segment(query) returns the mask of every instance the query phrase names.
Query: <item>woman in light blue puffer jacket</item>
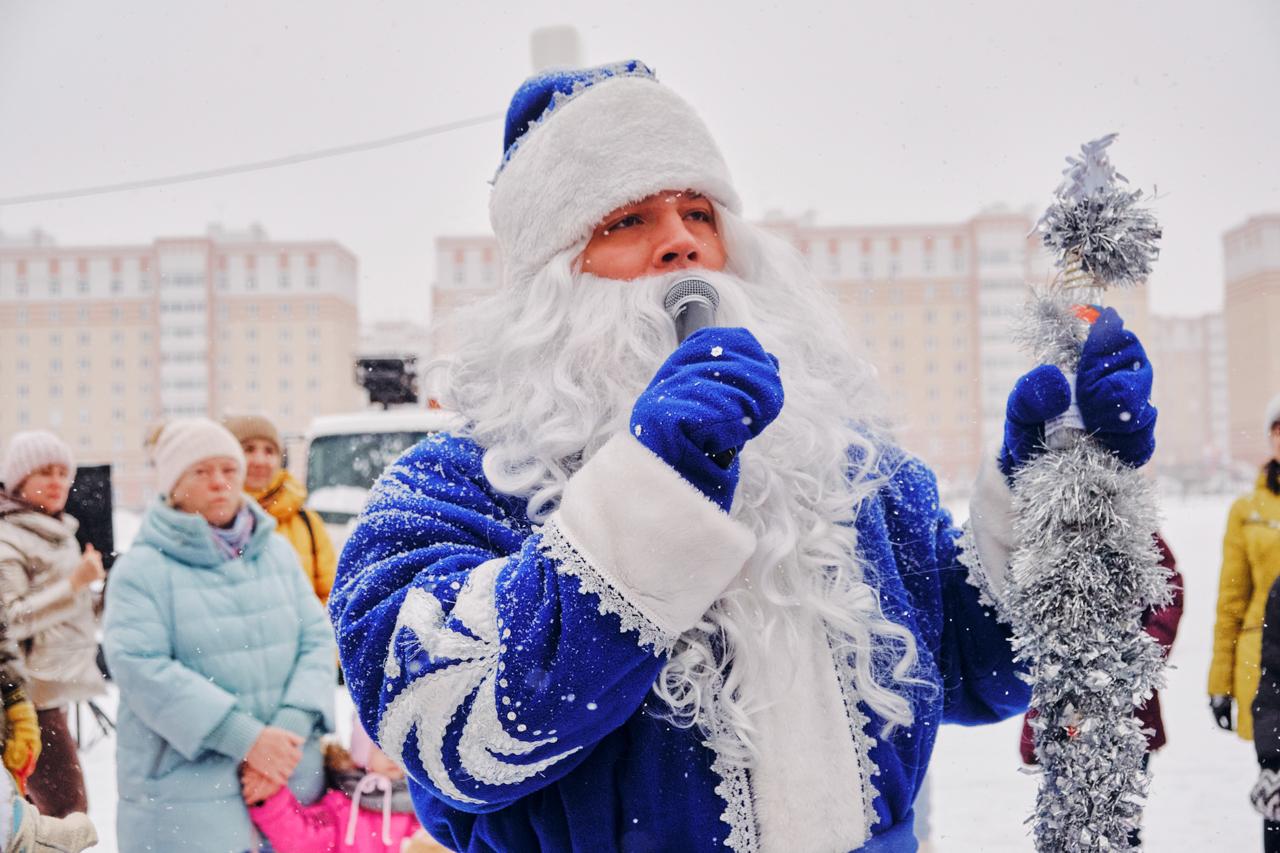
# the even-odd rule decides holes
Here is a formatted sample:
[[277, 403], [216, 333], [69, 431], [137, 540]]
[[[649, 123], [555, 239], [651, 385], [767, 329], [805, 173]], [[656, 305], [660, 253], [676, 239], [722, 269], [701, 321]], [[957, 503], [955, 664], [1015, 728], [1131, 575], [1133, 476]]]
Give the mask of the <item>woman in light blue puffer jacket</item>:
[[131, 550], [114, 566], [107, 589], [104, 639], [107, 661], [120, 690], [117, 748], [118, 803], [117, 828], [120, 850], [228, 853], [257, 849], [259, 841], [244, 805], [240, 771], [243, 766], [246, 786], [266, 798], [286, 783], [301, 803], [311, 803], [323, 793], [323, 769], [317, 738], [333, 726], [335, 652], [331, 629], [288, 543], [275, 534], [275, 520], [243, 495], [244, 459], [238, 442], [223, 427], [205, 418], [174, 421], [159, 434], [154, 453], [161, 495], [148, 509]]

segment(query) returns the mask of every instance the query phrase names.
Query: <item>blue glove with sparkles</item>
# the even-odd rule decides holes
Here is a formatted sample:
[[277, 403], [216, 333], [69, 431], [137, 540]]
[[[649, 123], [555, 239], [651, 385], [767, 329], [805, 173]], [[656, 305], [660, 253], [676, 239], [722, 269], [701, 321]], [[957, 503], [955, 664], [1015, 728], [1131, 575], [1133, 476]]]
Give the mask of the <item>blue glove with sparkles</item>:
[[784, 396], [776, 358], [765, 351], [750, 332], [741, 328], [707, 327], [694, 332], [668, 358], [635, 403], [630, 421], [633, 436], [727, 513], [732, 503], [741, 466], [735, 454], [746, 442], [760, 434], [780, 413]]
[[[1123, 328], [1123, 321], [1113, 308], [1102, 309], [1084, 344], [1077, 367], [1076, 400], [1086, 432], [1128, 466], [1136, 468], [1146, 463], [1154, 452], [1157, 409], [1148, 402], [1152, 387], [1152, 369], [1141, 343], [1133, 332]], [[1008, 399], [1003, 443], [998, 462], [1006, 478], [1044, 449], [1045, 422], [1064, 413], [1071, 403], [1071, 388], [1065, 376], [1055, 366], [1041, 365], [1019, 379]]]
[[1153, 371], [1142, 344], [1133, 332], [1124, 328], [1122, 320], [1114, 308], [1101, 310], [1084, 344], [1078, 367], [1076, 398], [1086, 430], [1125, 464], [1133, 468], [1142, 467], [1154, 453], [1157, 410], [1150, 402], [1153, 380]]

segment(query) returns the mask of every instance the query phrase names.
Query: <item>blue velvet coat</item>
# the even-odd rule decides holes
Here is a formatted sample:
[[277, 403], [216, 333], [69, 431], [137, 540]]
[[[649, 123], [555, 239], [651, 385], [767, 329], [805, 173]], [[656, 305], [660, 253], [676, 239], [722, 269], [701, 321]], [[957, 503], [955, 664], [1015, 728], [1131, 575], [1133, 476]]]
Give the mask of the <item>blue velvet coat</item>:
[[[667, 649], [661, 602], [645, 604], [626, 583], [589, 570], [601, 555], [579, 553], [552, 521], [540, 527], [529, 522], [523, 500], [495, 492], [482, 473], [482, 448], [465, 438], [440, 434], [409, 450], [381, 479], [341, 559], [330, 604], [345, 673], [365, 728], [408, 768], [415, 804], [424, 825], [441, 842], [458, 851], [703, 851], [768, 849], [750, 818], [750, 775], [727, 781], [697, 729], [679, 729], [662, 718], [662, 703], [650, 693]], [[916, 635], [924, 678], [935, 688], [912, 691], [915, 723], [883, 738], [883, 720], [845, 693], [867, 720], [860, 737], [877, 769], [868, 803], [868, 851], [915, 851], [912, 804], [925, 774], [940, 722], [974, 724], [998, 721], [1024, 710], [1030, 695], [1012, 659], [1007, 629], [983, 603], [958, 559], [960, 535], [939, 503], [934, 476], [923, 464], [891, 448], [882, 454], [888, 477], [857, 514], [858, 540], [886, 615]], [[642, 478], [615, 489], [644, 489]]]

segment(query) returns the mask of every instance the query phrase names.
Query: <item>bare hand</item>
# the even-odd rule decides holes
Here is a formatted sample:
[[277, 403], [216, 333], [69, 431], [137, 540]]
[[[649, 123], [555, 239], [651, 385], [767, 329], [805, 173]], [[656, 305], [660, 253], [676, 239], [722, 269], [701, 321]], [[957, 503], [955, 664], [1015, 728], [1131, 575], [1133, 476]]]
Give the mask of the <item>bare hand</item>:
[[106, 575], [103, 565], [101, 555], [96, 550], [92, 544], [86, 544], [81, 560], [71, 575], [70, 581], [73, 592], [78, 592], [89, 586], [93, 582], [104, 579]]
[[273, 796], [284, 786], [274, 783], [266, 777], [246, 765], [242, 765], [241, 781], [242, 785], [242, 794], [244, 801], [247, 805], [253, 805], [263, 802]]
[[302, 757], [301, 746], [305, 739], [289, 730], [267, 725], [262, 731], [245, 758], [245, 763], [248, 768], [263, 776], [278, 787], [286, 783]]

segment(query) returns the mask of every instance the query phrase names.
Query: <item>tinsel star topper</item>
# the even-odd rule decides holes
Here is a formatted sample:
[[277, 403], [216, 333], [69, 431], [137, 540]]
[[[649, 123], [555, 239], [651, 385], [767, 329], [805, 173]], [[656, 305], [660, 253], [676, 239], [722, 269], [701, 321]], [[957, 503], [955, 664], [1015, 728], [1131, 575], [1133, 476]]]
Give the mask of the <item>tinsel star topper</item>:
[[1064, 179], [1055, 191], [1054, 199], [1036, 225], [1045, 245], [1056, 251], [1059, 266], [1065, 273], [1064, 286], [1100, 288], [1134, 286], [1146, 280], [1159, 253], [1158, 245], [1162, 232], [1154, 215], [1141, 202], [1146, 198], [1142, 190], [1128, 190], [1123, 186], [1129, 181], [1112, 166], [1106, 150], [1119, 134], [1112, 133], [1082, 144], [1079, 156], [1068, 156]]

